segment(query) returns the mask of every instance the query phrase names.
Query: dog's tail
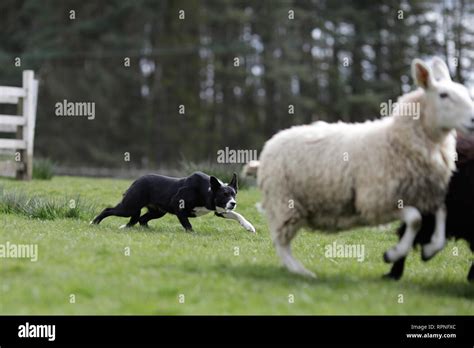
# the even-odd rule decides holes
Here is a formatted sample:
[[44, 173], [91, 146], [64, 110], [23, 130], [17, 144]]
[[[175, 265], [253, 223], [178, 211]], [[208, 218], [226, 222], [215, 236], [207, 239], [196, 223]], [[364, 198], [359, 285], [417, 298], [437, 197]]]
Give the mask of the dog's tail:
[[257, 177], [257, 173], [260, 162], [256, 160], [253, 160], [244, 165], [244, 166], [242, 170], [242, 174], [240, 174], [244, 177]]

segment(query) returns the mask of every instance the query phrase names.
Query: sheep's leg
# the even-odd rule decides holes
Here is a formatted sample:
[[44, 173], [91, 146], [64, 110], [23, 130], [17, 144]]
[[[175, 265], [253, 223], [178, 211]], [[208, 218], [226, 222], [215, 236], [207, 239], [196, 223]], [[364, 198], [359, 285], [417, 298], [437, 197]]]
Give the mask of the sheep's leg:
[[467, 280], [470, 282], [474, 282], [474, 260], [471, 265], [471, 267], [468, 274]]
[[274, 238], [274, 244], [276, 248], [277, 253], [281, 260], [283, 264], [290, 272], [298, 274], [309, 277], [316, 278], [315, 274], [308, 270], [297, 260], [292, 256], [291, 247], [291, 241], [296, 234], [299, 227], [292, 224], [285, 224], [285, 225], [275, 229], [273, 234]]
[[395, 262], [392, 266], [391, 270], [387, 273], [383, 275], [383, 278], [388, 279], [398, 280], [402, 277], [404, 270], [405, 262], [406, 258], [404, 257]]
[[[398, 260], [393, 264], [389, 273], [383, 275], [383, 278], [397, 280], [401, 279], [402, 275], [403, 275], [406, 258], [407, 257], [404, 257]], [[406, 229], [406, 226], [407, 225], [403, 224], [398, 228], [397, 233], [399, 236], [399, 240], [402, 238], [404, 234]]]
[[[474, 283], [474, 259], [471, 264], [471, 265], [470, 269], [468, 273], [467, 280]], [[470, 242], [470, 246], [471, 252], [474, 252], [474, 241], [471, 240]]]
[[430, 259], [437, 253], [444, 248], [446, 240], [445, 228], [446, 220], [446, 208], [443, 204], [443, 206], [439, 208], [436, 212], [435, 219], [435, 230], [431, 238], [430, 243], [423, 246], [422, 251], [422, 258], [425, 262]]
[[406, 256], [413, 245], [416, 236], [421, 226], [422, 217], [418, 209], [414, 207], [409, 206], [404, 208], [401, 212], [401, 217], [402, 221], [406, 224], [406, 229], [404, 234], [397, 245], [391, 249], [385, 252], [384, 257], [385, 262], [395, 262], [402, 258]]

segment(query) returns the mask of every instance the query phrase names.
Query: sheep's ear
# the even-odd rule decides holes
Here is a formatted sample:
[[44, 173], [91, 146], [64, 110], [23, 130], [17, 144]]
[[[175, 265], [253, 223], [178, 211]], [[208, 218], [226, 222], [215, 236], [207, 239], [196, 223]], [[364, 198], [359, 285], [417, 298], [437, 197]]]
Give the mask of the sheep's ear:
[[432, 67], [434, 78], [437, 80], [446, 80], [451, 81], [451, 79], [449, 69], [445, 62], [440, 58], [438, 57], [434, 57], [432, 63]]
[[238, 187], [238, 180], [237, 175], [234, 171], [231, 182], [229, 184], [230, 187], [234, 188], [234, 189], [237, 193]]
[[418, 59], [414, 59], [412, 63], [412, 76], [416, 84], [424, 89], [430, 89], [434, 84], [433, 74], [429, 66], [425, 64], [422, 60]]
[[213, 176], [211, 176], [210, 179], [211, 190], [214, 192], [216, 192], [221, 186], [221, 184], [217, 178]]

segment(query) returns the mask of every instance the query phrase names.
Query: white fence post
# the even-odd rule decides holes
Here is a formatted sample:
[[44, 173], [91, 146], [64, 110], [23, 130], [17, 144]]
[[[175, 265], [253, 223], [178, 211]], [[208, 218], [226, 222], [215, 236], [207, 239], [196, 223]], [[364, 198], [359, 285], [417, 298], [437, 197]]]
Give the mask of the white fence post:
[[33, 172], [33, 160], [34, 138], [36, 118], [36, 113], [38, 86], [38, 81], [34, 79], [34, 72], [30, 70], [25, 70], [22, 77], [23, 85], [21, 88], [15, 87], [6, 87], [0, 86], [0, 103], [17, 104], [18, 108], [17, 115], [0, 115], [0, 131], [5, 132], [16, 133], [16, 139], [7, 138], [5, 139], [0, 139], [0, 149], [17, 150], [20, 154], [20, 162], [14, 161], [9, 161], [0, 164], [0, 170], [10, 172], [13, 168], [13, 174], [19, 179], [31, 180]]
[[26, 142], [26, 157], [24, 162], [26, 166], [24, 174], [24, 179], [31, 180], [33, 172], [33, 159], [34, 137], [36, 114], [36, 104], [38, 83], [34, 78], [34, 72], [30, 70], [25, 70], [23, 73], [23, 87], [26, 93], [26, 96], [23, 100], [23, 114], [26, 124], [23, 128], [23, 138]]

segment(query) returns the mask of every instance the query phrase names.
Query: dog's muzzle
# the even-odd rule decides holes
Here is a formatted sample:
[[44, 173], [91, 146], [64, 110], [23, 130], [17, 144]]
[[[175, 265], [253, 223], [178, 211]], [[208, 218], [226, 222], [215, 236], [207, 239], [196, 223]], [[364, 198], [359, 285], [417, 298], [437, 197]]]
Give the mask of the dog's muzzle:
[[226, 207], [226, 209], [231, 210], [233, 210], [236, 206], [237, 204], [235, 200], [230, 200], [232, 201], [227, 202]]

